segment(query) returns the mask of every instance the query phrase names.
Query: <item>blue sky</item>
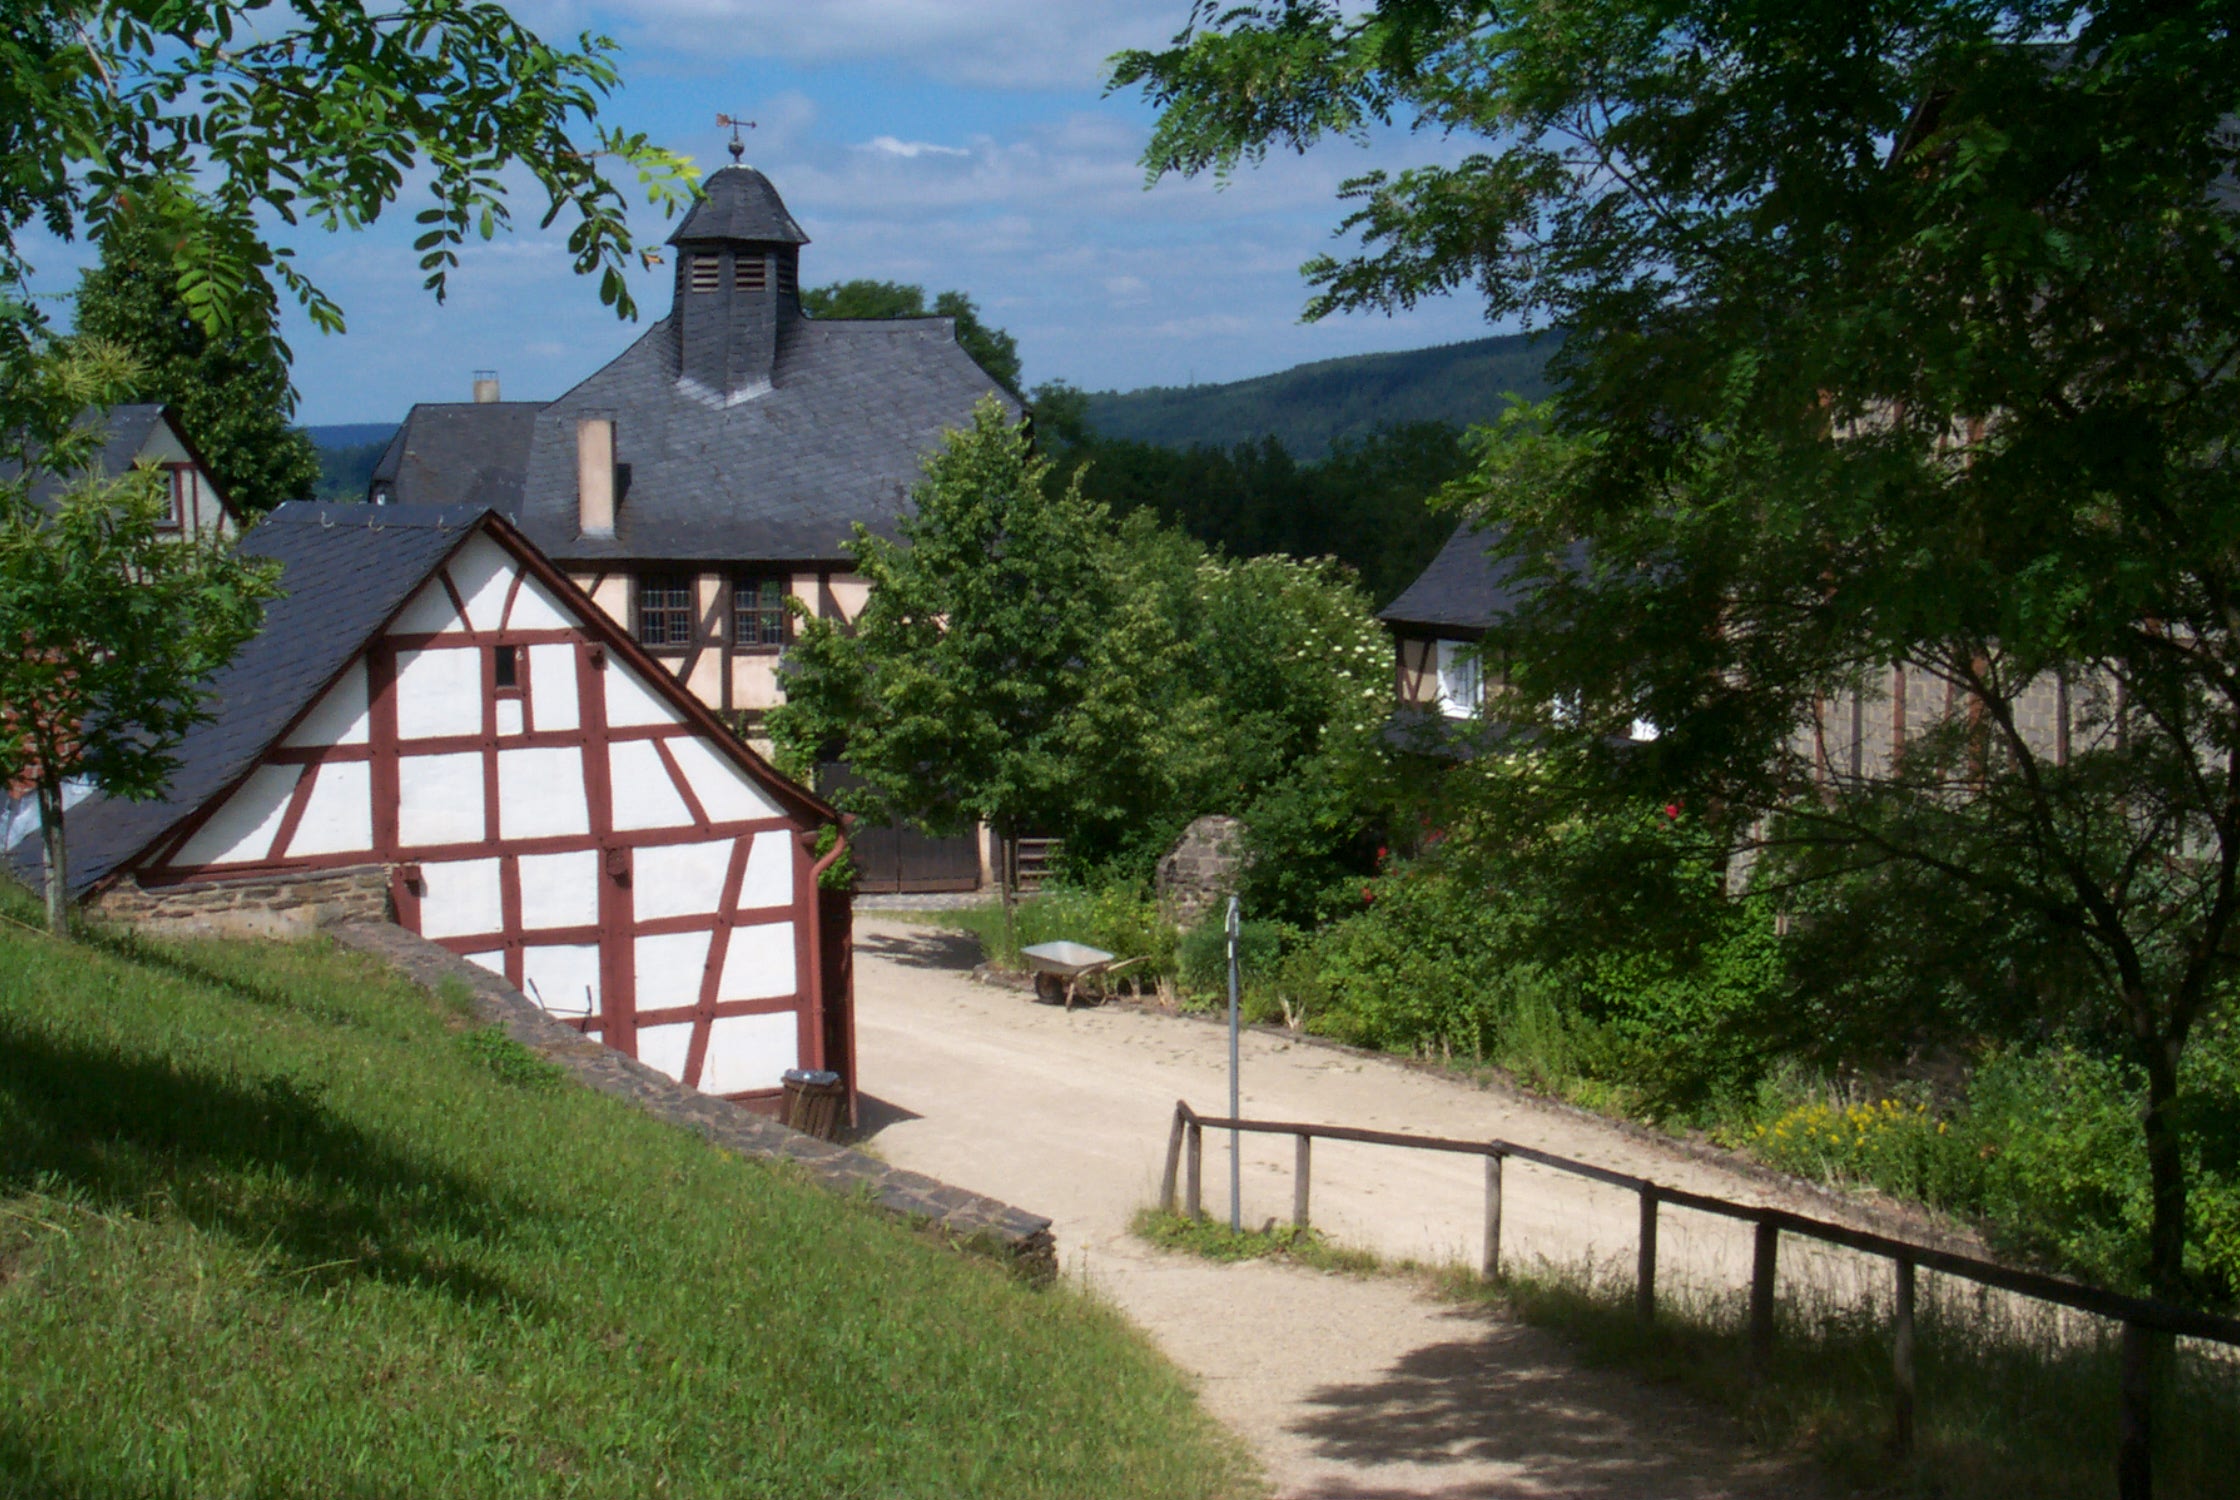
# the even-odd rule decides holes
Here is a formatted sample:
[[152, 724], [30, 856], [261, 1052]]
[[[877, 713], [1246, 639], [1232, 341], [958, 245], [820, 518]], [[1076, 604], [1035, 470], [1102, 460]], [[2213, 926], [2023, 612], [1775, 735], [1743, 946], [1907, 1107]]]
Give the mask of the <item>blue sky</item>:
[[[626, 6], [531, 0], [512, 9], [551, 39], [590, 29], [617, 37], [626, 84], [605, 117], [693, 155], [704, 171], [728, 162], [719, 111], [756, 119], [746, 159], [769, 174], [812, 239], [801, 264], [806, 285], [870, 276], [963, 290], [1018, 339], [1029, 384], [1060, 377], [1090, 389], [1229, 380], [1319, 358], [1474, 338], [1490, 331], [1467, 296], [1399, 317], [1355, 316], [1302, 325], [1300, 263], [1330, 245], [1340, 180], [1360, 170], [1453, 154], [1449, 144], [1395, 130], [1363, 149], [1339, 142], [1241, 174], [1230, 186], [1169, 180], [1146, 192], [1137, 162], [1153, 116], [1137, 96], [1103, 97], [1104, 58], [1121, 47], [1161, 45], [1179, 26], [1188, 2], [1104, 0], [644, 0]], [[568, 268], [560, 234], [526, 230], [468, 249], [443, 307], [418, 287], [409, 193], [388, 222], [349, 238], [311, 234], [298, 242], [305, 268], [346, 307], [349, 333], [324, 337], [299, 322], [289, 328], [305, 424], [395, 421], [414, 400], [465, 400], [475, 368], [498, 369], [507, 398], [553, 398], [613, 356], [668, 306], [667, 270], [635, 273], [642, 323], [624, 326]], [[54, 284], [81, 257], [72, 246], [45, 257], [43, 280]], [[645, 209], [633, 225], [652, 243], [669, 233], [659, 212]], [[533, 227], [542, 203], [524, 198], [517, 216]]]

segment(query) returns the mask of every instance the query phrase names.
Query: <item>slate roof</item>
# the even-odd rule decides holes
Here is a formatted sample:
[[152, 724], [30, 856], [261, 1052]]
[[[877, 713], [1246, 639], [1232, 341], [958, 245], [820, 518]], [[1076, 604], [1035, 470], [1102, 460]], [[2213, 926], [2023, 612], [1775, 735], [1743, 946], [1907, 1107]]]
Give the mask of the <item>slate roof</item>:
[[[157, 425], [165, 420], [165, 407], [157, 402], [119, 405], [102, 412], [89, 412], [78, 421], [80, 428], [98, 423], [106, 427], [103, 443], [94, 462], [94, 471], [104, 478], [117, 477], [130, 469]], [[32, 502], [51, 512], [65, 488], [79, 476], [59, 476], [42, 471], [34, 480], [29, 492]], [[20, 466], [11, 460], [0, 463], [0, 479], [14, 479], [20, 472]]]
[[398, 503], [438, 507], [477, 506], [512, 514], [519, 510], [530, 440], [542, 402], [490, 402], [486, 403], [422, 403], [414, 406], [377, 462], [369, 483], [370, 492], [388, 491]]
[[810, 240], [790, 214], [769, 179], [754, 168], [734, 164], [712, 174], [704, 181], [700, 197], [668, 241], [672, 245], [711, 240], [730, 240], [806, 244]]
[[[281, 561], [286, 595], [268, 605], [265, 627], [209, 685], [206, 707], [213, 717], [189, 732], [176, 752], [178, 765], [165, 797], [142, 804], [97, 796], [68, 816], [71, 894], [81, 896], [246, 772], [471, 532], [483, 515], [482, 508], [449, 510], [292, 502], [277, 509], [243, 538], [242, 553]], [[20, 842], [8, 858], [26, 878], [37, 879], [40, 866], [36, 835]]]
[[1500, 533], [1466, 526], [1458, 529], [1419, 577], [1378, 614], [1388, 625], [1418, 628], [1452, 638], [1475, 638], [1512, 611], [1522, 596], [1523, 583], [1515, 578], [1515, 562], [1488, 556]]
[[[769, 391], [722, 407], [678, 389], [674, 316], [654, 326], [618, 358], [547, 408], [537, 418], [517, 520], [535, 543], [555, 559], [838, 560], [853, 521], [890, 535], [943, 432], [966, 424], [976, 401], [993, 394], [1015, 418], [1019, 408], [957, 343], [951, 319], [785, 321]], [[618, 473], [615, 536], [577, 537], [576, 418], [587, 413], [614, 416]]]

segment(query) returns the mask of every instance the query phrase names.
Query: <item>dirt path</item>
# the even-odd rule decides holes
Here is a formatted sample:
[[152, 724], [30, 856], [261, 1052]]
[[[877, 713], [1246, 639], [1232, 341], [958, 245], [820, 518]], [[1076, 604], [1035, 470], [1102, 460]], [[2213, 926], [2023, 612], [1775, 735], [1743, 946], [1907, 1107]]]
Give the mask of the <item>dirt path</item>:
[[[1752, 1455], [1732, 1421], [1620, 1374], [1582, 1370], [1547, 1335], [1484, 1313], [1436, 1303], [1395, 1280], [1349, 1278], [1266, 1264], [1221, 1266], [1148, 1248], [1127, 1232], [1132, 1214], [1154, 1197], [1174, 1100], [1212, 1112], [1225, 1103], [1226, 1041], [1218, 1027], [1116, 1007], [1065, 1012], [1008, 989], [971, 984], [967, 940], [865, 914], [858, 917], [858, 1033], [871, 1145], [887, 1159], [1054, 1217], [1065, 1269], [1103, 1290], [1202, 1382], [1208, 1408], [1253, 1444], [1281, 1495], [1329, 1500], [1416, 1496], [1686, 1497], [1815, 1495], [1809, 1473]], [[1499, 1136], [1684, 1187], [1760, 1202], [1772, 1197], [1761, 1184], [1573, 1115], [1374, 1060], [1251, 1034], [1243, 1042], [1244, 1113], [1463, 1137]], [[1314, 1219], [1337, 1239], [1393, 1256], [1475, 1261], [1483, 1182], [1480, 1160], [1321, 1142], [1313, 1164]], [[1632, 1259], [1637, 1207], [1630, 1195], [1511, 1163], [1505, 1191], [1504, 1257]], [[1670, 1277], [1735, 1288], [1748, 1280], [1748, 1229], [1667, 1210], [1659, 1256]], [[1253, 1224], [1290, 1213], [1291, 1143], [1245, 1138], [1243, 1212]], [[1785, 1256], [1784, 1275], [1852, 1283], [1860, 1268], [1827, 1257]], [[1227, 1203], [1226, 1141], [1207, 1140], [1207, 1207]]]

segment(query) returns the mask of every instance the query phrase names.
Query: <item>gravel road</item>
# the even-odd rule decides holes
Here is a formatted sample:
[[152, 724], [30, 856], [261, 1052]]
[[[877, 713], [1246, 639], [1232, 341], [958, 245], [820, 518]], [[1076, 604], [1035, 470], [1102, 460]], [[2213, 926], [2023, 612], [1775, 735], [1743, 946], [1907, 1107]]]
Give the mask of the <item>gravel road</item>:
[[[1053, 1217], [1064, 1265], [1132, 1316], [1200, 1383], [1207, 1406], [1258, 1452], [1278, 1495], [1306, 1500], [1557, 1496], [1596, 1500], [1818, 1495], [1815, 1479], [1795, 1461], [1753, 1454], [1736, 1424], [1670, 1390], [1576, 1364], [1550, 1336], [1486, 1312], [1438, 1303], [1395, 1278], [1354, 1278], [1265, 1263], [1222, 1266], [1150, 1248], [1128, 1234], [1130, 1217], [1154, 1197], [1174, 1101], [1216, 1114], [1226, 1102], [1226, 1038], [1219, 1026], [1117, 1006], [1064, 1011], [1011, 989], [971, 983], [969, 939], [861, 912], [857, 927], [858, 1038], [870, 1146], [888, 1160]], [[1825, 1200], [1793, 1201], [1778, 1186], [1570, 1112], [1379, 1059], [1248, 1033], [1242, 1057], [1244, 1115], [1517, 1142], [1697, 1191], [1828, 1214]], [[1322, 1141], [1313, 1158], [1313, 1220], [1336, 1239], [1395, 1257], [1476, 1262], [1483, 1187], [1480, 1160]], [[1632, 1262], [1638, 1211], [1633, 1195], [1510, 1162], [1505, 1193], [1504, 1257]], [[1698, 1285], [1737, 1289], [1749, 1278], [1749, 1229], [1667, 1208], [1659, 1233], [1662, 1275]], [[1254, 1224], [1290, 1214], [1292, 1149], [1289, 1139], [1245, 1137], [1243, 1213]], [[1802, 1251], [1783, 1253], [1784, 1289], [1803, 1278], [1872, 1296], [1875, 1267]], [[1208, 1134], [1207, 1208], [1227, 1206], [1227, 1139]]]

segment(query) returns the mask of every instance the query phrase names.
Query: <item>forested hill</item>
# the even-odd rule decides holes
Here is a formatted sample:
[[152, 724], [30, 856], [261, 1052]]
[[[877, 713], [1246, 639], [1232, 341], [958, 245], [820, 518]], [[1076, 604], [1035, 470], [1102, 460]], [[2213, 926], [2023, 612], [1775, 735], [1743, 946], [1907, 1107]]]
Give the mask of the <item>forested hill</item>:
[[1176, 449], [1202, 444], [1221, 447], [1273, 435], [1295, 459], [1320, 459], [1334, 443], [1364, 437], [1379, 428], [1418, 422], [1441, 422], [1459, 428], [1494, 418], [1510, 392], [1533, 400], [1548, 394], [1543, 367], [1557, 346], [1558, 334], [1503, 335], [1419, 350], [1318, 361], [1264, 376], [1222, 384], [1091, 393], [1086, 414], [1089, 425], [1102, 438], [1142, 441]]

